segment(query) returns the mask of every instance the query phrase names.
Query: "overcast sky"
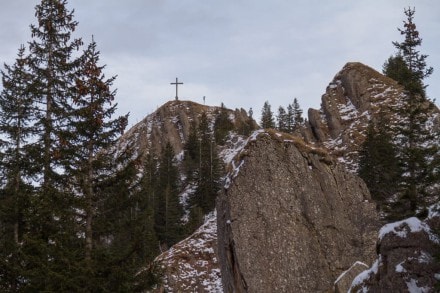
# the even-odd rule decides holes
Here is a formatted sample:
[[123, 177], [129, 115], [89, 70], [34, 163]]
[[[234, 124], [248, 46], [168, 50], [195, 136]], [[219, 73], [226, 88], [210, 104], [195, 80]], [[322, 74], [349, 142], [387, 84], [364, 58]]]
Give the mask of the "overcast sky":
[[[434, 73], [426, 82], [430, 85], [427, 90], [429, 97], [440, 99], [440, 1], [435, 0], [223, 0], [70, 0], [68, 7], [75, 10], [75, 18], [79, 23], [76, 34], [88, 44], [93, 34], [100, 51], [102, 64], [107, 64], [106, 76], [119, 75], [114, 85], [118, 90], [119, 115], [130, 112], [130, 126], [135, 123], [175, 96], [175, 88], [169, 84], [177, 78], [184, 83], [179, 89], [179, 97], [201, 103], [205, 95], [207, 105], [219, 105], [222, 101], [228, 108], [253, 108], [255, 116], [259, 116], [264, 101], [269, 100], [274, 113], [280, 105], [287, 106], [296, 96], [305, 112], [309, 107], [319, 108], [322, 94], [333, 77], [348, 61], [359, 61], [380, 71], [385, 60], [396, 51], [390, 42], [403, 40], [396, 28], [401, 27], [404, 19], [403, 8], [410, 6], [416, 8], [415, 22], [423, 40], [421, 52], [429, 55], [427, 63], [434, 68]], [[34, 7], [40, 0], [0, 0], [0, 63], [12, 64], [20, 44], [27, 44], [31, 39], [29, 24], [36, 23]]]

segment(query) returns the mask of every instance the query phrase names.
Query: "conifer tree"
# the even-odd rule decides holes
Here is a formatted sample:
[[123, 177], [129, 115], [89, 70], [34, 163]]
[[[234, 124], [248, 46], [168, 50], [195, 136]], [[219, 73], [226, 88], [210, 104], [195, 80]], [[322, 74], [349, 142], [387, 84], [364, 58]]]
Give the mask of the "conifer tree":
[[288, 133], [293, 133], [295, 128], [295, 112], [292, 104], [289, 104], [287, 107], [286, 120], [286, 128]]
[[288, 132], [288, 123], [287, 119], [288, 117], [285, 109], [281, 106], [278, 108], [277, 123], [277, 129], [282, 132]]
[[[384, 117], [376, 125], [371, 120], [368, 126], [365, 140], [361, 146], [359, 153], [359, 164], [358, 175], [364, 180], [368, 187], [373, 198], [376, 202], [380, 211], [387, 217], [391, 218], [393, 213], [391, 209], [393, 198], [398, 191], [398, 182], [401, 175], [400, 167], [397, 158], [396, 148], [393, 143], [390, 130], [387, 126], [388, 125]], [[386, 116], [382, 114], [381, 118]]]
[[28, 58], [32, 77], [32, 94], [35, 100], [40, 104], [38, 120], [39, 129], [38, 140], [40, 147], [39, 151], [42, 155], [41, 167], [42, 175], [42, 184], [44, 188], [48, 188], [61, 180], [60, 174], [56, 170], [61, 163], [63, 152], [66, 148], [64, 137], [68, 127], [68, 119], [71, 109], [75, 74], [80, 65], [80, 60], [72, 56], [78, 51], [83, 42], [79, 39], [71, 39], [71, 35], [75, 29], [78, 23], [73, 20], [73, 12], [67, 10], [67, 0], [43, 0], [36, 7], [37, 25], [31, 25], [32, 40], [29, 44], [30, 54]]
[[191, 182], [197, 175], [197, 171], [199, 164], [199, 154], [200, 144], [199, 139], [198, 132], [195, 120], [192, 120], [190, 123], [189, 133], [188, 137], [185, 142], [184, 147], [184, 165], [186, 176], [187, 182]]
[[[130, 149], [116, 149], [117, 140], [124, 130], [127, 124], [128, 115], [112, 118], [118, 105], [114, 103], [115, 91], [111, 89], [115, 77], [106, 78], [103, 72], [104, 66], [99, 66], [99, 53], [93, 40], [83, 54], [81, 60], [81, 65], [75, 81], [75, 93], [70, 121], [71, 133], [65, 136], [69, 147], [69, 152], [65, 152], [65, 169], [70, 179], [70, 186], [74, 189], [77, 196], [75, 207], [80, 211], [76, 216], [82, 227], [81, 232], [84, 236], [84, 265], [89, 275], [96, 277], [100, 271], [99, 267], [103, 267], [111, 260], [120, 262], [120, 267], [124, 268], [126, 272], [135, 272], [139, 267], [131, 266], [135, 260], [136, 251], [134, 247], [142, 248], [137, 242], [141, 241], [139, 231], [144, 224], [139, 218], [147, 218], [146, 214], [134, 217], [132, 213], [136, 214], [140, 205], [144, 214], [147, 204], [131, 195], [130, 182], [134, 182], [135, 175]], [[100, 263], [100, 256], [107, 251], [113, 251], [113, 246], [118, 247], [118, 252], [131, 251], [131, 258], [121, 253], [108, 256], [105, 263]], [[119, 278], [119, 286], [131, 282], [132, 278], [127, 279]], [[102, 238], [112, 238], [111, 242], [102, 243]], [[111, 212], [111, 217], [104, 215], [103, 211]], [[124, 235], [130, 230], [134, 232], [128, 236]], [[107, 226], [112, 226], [113, 230], [109, 232]], [[126, 223], [125, 228], [118, 223]], [[132, 258], [132, 263], [126, 262]], [[123, 243], [117, 240], [124, 239]], [[121, 182], [115, 181], [116, 177]]]
[[264, 128], [275, 128], [275, 124], [274, 120], [273, 113], [271, 110], [271, 107], [268, 101], [266, 101], [263, 106], [261, 114], [261, 127]]
[[1, 180], [3, 189], [0, 195], [0, 278], [0, 291], [18, 291], [21, 285], [23, 267], [20, 252], [20, 247], [28, 232], [27, 221], [33, 189], [29, 182], [32, 175], [32, 167], [30, 163], [29, 151], [30, 139], [34, 131], [34, 113], [33, 102], [29, 86], [30, 77], [25, 56], [25, 48], [21, 45], [14, 66], [5, 65], [5, 70], [1, 72], [2, 77], [3, 89], [0, 95], [0, 132], [2, 137], [0, 169], [2, 170]]
[[200, 150], [199, 168], [197, 181], [198, 185], [191, 203], [194, 206], [199, 206], [204, 214], [206, 214], [212, 211], [215, 205], [215, 200], [219, 189], [220, 167], [220, 163], [216, 149], [216, 145], [210, 129], [206, 113], [202, 113], [199, 126]]
[[416, 10], [409, 8], [404, 11], [407, 18], [404, 22], [404, 28], [399, 30], [404, 37], [404, 41], [392, 43], [399, 51], [394, 58], [388, 60], [384, 67], [384, 71], [392, 77], [397, 78], [399, 83], [405, 87], [405, 94], [401, 101], [401, 105], [397, 111], [400, 120], [395, 128], [398, 150], [398, 156], [402, 169], [402, 176], [400, 182], [400, 197], [398, 202], [401, 206], [401, 217], [414, 215], [424, 210], [426, 204], [427, 188], [434, 183], [431, 172], [434, 160], [430, 159], [438, 153], [438, 147], [433, 143], [434, 135], [428, 128], [428, 119], [433, 105], [427, 98], [425, 92], [426, 85], [422, 81], [434, 71], [431, 67], [427, 67], [426, 62], [427, 55], [420, 54], [419, 47], [422, 41], [413, 21]]
[[232, 122], [229, 117], [229, 115], [226, 108], [222, 102], [219, 113], [216, 118], [214, 124], [214, 134], [216, 143], [220, 145], [224, 144], [225, 139], [229, 132], [229, 131], [233, 130], [234, 126]]
[[294, 126], [295, 130], [299, 128], [304, 122], [304, 120], [302, 116], [303, 111], [302, 110], [297, 99], [295, 97], [292, 105], [294, 117], [293, 116], [294, 122]]
[[31, 25], [32, 39], [29, 43], [29, 54], [27, 58], [31, 80], [29, 80], [31, 94], [36, 106], [36, 130], [30, 160], [36, 170], [36, 178], [39, 184], [36, 194], [32, 198], [29, 222], [29, 233], [22, 247], [27, 269], [23, 270], [26, 290], [33, 291], [77, 291], [79, 284], [71, 278], [81, 271], [82, 267], [76, 260], [81, 259], [79, 249], [81, 242], [76, 233], [77, 229], [74, 206], [74, 195], [69, 191], [63, 167], [64, 154], [68, 147], [65, 134], [68, 130], [68, 118], [70, 114], [73, 80], [76, 71], [79, 65], [79, 60], [73, 57], [81, 44], [81, 39], [71, 39], [71, 35], [77, 24], [73, 19], [73, 13], [66, 8], [67, 2], [62, 0], [43, 0], [35, 8], [37, 21], [37, 25]]
[[178, 170], [175, 164], [174, 152], [170, 143], [168, 142], [162, 151], [158, 172], [158, 179], [156, 195], [155, 216], [155, 229], [159, 240], [164, 246], [169, 247], [178, 242], [181, 238], [183, 234], [183, 228], [181, 221], [183, 214], [183, 209], [179, 201], [179, 185]]

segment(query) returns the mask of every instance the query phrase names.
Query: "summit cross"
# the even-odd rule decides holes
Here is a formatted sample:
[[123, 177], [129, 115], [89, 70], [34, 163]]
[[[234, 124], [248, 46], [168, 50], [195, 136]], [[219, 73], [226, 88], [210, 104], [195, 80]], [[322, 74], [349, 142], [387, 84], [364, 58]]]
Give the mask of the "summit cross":
[[174, 85], [176, 85], [176, 93], [175, 100], [178, 100], [178, 85], [180, 85], [184, 83], [182, 82], [178, 82], [178, 78], [176, 76], [176, 82], [172, 83], [169, 84]]

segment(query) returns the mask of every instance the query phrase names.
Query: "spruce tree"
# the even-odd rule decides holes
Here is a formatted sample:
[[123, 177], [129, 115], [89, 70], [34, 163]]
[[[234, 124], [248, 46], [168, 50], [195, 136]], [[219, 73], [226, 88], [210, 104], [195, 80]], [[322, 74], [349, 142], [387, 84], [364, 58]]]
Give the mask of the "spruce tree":
[[422, 41], [413, 21], [416, 10], [409, 8], [404, 11], [407, 18], [404, 22], [404, 28], [399, 30], [404, 37], [402, 42], [392, 42], [398, 50], [396, 57], [390, 60], [385, 65], [385, 72], [397, 78], [399, 83], [403, 85], [405, 93], [401, 100], [401, 105], [395, 113], [401, 118], [395, 129], [396, 141], [398, 148], [398, 156], [402, 169], [402, 176], [400, 182], [400, 197], [398, 202], [401, 206], [401, 217], [414, 215], [424, 211], [426, 207], [426, 199], [428, 195], [428, 187], [435, 183], [431, 172], [434, 168], [432, 157], [438, 153], [438, 149], [434, 141], [434, 136], [428, 126], [429, 115], [434, 104], [426, 97], [425, 90], [426, 86], [422, 80], [433, 72], [432, 67], [427, 67], [426, 62], [427, 55], [420, 54], [419, 47]]
[[68, 10], [66, 1], [59, 0], [43, 0], [35, 8], [37, 21], [36, 25], [31, 25], [32, 39], [29, 43], [29, 54], [27, 58], [31, 80], [29, 80], [31, 94], [36, 106], [36, 131], [30, 151], [31, 156], [30, 160], [36, 170], [37, 192], [32, 198], [29, 216], [29, 232], [25, 241], [22, 246], [22, 250], [27, 267], [24, 271], [23, 279], [26, 280], [26, 290], [35, 291], [77, 291], [80, 285], [71, 277], [80, 274], [83, 268], [77, 260], [81, 259], [80, 252], [81, 241], [77, 235], [77, 226], [74, 205], [75, 199], [73, 193], [69, 190], [63, 166], [64, 154], [69, 147], [66, 140], [66, 136], [71, 106], [73, 79], [79, 64], [78, 59], [73, 57], [81, 44], [81, 39], [71, 39], [71, 35], [77, 24], [73, 19], [73, 13]]
[[293, 111], [294, 117], [293, 115], [294, 123], [294, 129], [296, 130], [301, 126], [303, 125], [304, 121], [303, 117], [302, 116], [303, 111], [302, 110], [297, 99], [295, 97], [292, 105]]
[[183, 214], [183, 209], [179, 201], [179, 183], [178, 170], [175, 161], [175, 155], [171, 144], [168, 142], [162, 151], [161, 157], [158, 170], [158, 179], [156, 192], [155, 215], [155, 228], [157, 236], [162, 245], [169, 247], [181, 240], [183, 233], [183, 227], [181, 221]]
[[273, 113], [271, 110], [271, 107], [268, 101], [266, 101], [263, 106], [261, 114], [261, 127], [264, 128], [275, 128], [275, 124], [274, 120]]
[[286, 128], [288, 133], [293, 133], [295, 128], [295, 112], [292, 104], [289, 104], [287, 107], [286, 120]]
[[281, 105], [278, 109], [277, 122], [277, 129], [282, 132], [288, 132], [288, 128], [287, 115], [286, 111]]
[[219, 113], [216, 118], [214, 124], [214, 134], [216, 143], [220, 145], [223, 145], [225, 141], [226, 136], [228, 135], [229, 131], [233, 130], [234, 126], [231, 120], [230, 120], [228, 112], [226, 108], [222, 102]]
[[[375, 125], [371, 120], [368, 126], [365, 140], [361, 146], [359, 153], [359, 165], [358, 174], [366, 183], [374, 200], [376, 201], [378, 208], [385, 217], [391, 218], [394, 212], [391, 210], [393, 198], [398, 191], [398, 182], [401, 175], [400, 167], [398, 162], [396, 148], [393, 143], [391, 133], [388, 127], [389, 123], [383, 118]], [[381, 117], [386, 117], [382, 113]]]
[[197, 182], [197, 187], [195, 193], [191, 202], [192, 206], [196, 206], [200, 207], [203, 213], [206, 214], [210, 212], [214, 209], [216, 196], [219, 189], [220, 167], [220, 163], [216, 149], [216, 145], [210, 129], [206, 113], [202, 113], [199, 126], [200, 148], [199, 168]]
[[5, 65], [5, 70], [1, 72], [2, 77], [3, 89], [0, 95], [0, 131], [2, 138], [0, 167], [2, 171], [1, 180], [3, 189], [0, 196], [0, 289], [5, 292], [17, 291], [21, 288], [23, 279], [23, 262], [20, 247], [29, 232], [29, 228], [26, 224], [29, 220], [28, 216], [33, 189], [30, 183], [32, 175], [32, 166], [29, 155], [30, 138], [34, 132], [34, 114], [33, 101], [29, 91], [29, 82], [31, 78], [28, 71], [24, 46], [20, 46], [14, 66]]
[[[125, 272], [124, 277], [119, 277], [117, 286], [128, 286], [139, 268], [136, 256], [143, 243], [140, 233], [145, 225], [144, 219], [148, 217], [146, 209], [148, 207], [146, 199], [138, 200], [132, 194], [130, 182], [134, 183], [136, 173], [134, 164], [131, 160], [132, 153], [130, 147], [126, 149], [117, 149], [116, 144], [118, 139], [123, 132], [127, 124], [128, 115], [113, 118], [117, 105], [114, 101], [116, 91], [111, 88], [116, 77], [106, 78], [103, 72], [104, 66], [99, 65], [99, 52], [96, 48], [96, 44], [93, 40], [81, 57], [81, 65], [75, 81], [75, 95], [73, 99], [73, 107], [69, 125], [71, 132], [66, 137], [70, 152], [65, 152], [65, 169], [70, 178], [69, 182], [71, 187], [75, 189], [76, 199], [75, 207], [79, 211], [76, 216], [81, 228], [80, 233], [84, 235], [84, 265], [89, 276], [97, 278], [102, 272], [102, 268], [106, 268], [106, 274], [115, 274], [106, 265], [112, 262], [118, 262]], [[103, 264], [101, 259], [102, 254], [107, 254], [107, 258]], [[126, 275], [130, 271], [134, 276]], [[110, 242], [101, 239], [112, 239]], [[117, 250], [117, 254], [110, 253]], [[107, 229], [112, 226], [112, 230]]]
[[75, 76], [80, 64], [80, 59], [72, 57], [79, 49], [83, 42], [79, 39], [71, 39], [71, 35], [75, 29], [78, 23], [73, 20], [73, 12], [67, 10], [67, 0], [43, 0], [36, 7], [37, 25], [31, 25], [32, 40], [29, 44], [30, 54], [28, 58], [32, 77], [32, 94], [39, 107], [38, 126], [40, 127], [38, 135], [39, 151], [42, 155], [42, 159], [39, 165], [42, 173], [42, 182], [43, 188], [49, 188], [61, 182], [62, 176], [57, 169], [61, 164], [63, 153], [66, 148], [66, 141], [65, 134], [68, 129], [68, 119], [71, 109]]

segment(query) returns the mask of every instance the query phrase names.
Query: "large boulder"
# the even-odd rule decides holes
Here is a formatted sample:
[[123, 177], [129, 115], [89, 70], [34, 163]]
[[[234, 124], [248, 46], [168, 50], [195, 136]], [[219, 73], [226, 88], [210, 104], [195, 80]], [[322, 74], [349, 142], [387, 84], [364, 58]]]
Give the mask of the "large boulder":
[[218, 199], [217, 208], [219, 261], [221, 268], [223, 285], [225, 292], [326, 292], [333, 290], [334, 282], [341, 273], [349, 268], [357, 260], [370, 264], [374, 257], [378, 222], [375, 206], [363, 181], [338, 164], [322, 150], [309, 147], [297, 138], [278, 133], [259, 131], [236, 158], [225, 189]]
[[440, 278], [440, 263], [437, 258], [440, 252], [440, 241], [438, 233], [440, 226], [440, 215], [436, 212], [432, 212], [426, 220], [422, 221], [414, 217], [410, 218], [383, 226], [379, 233], [378, 248], [378, 257], [373, 266], [360, 274], [354, 279], [350, 291], [352, 292], [439, 292]]

